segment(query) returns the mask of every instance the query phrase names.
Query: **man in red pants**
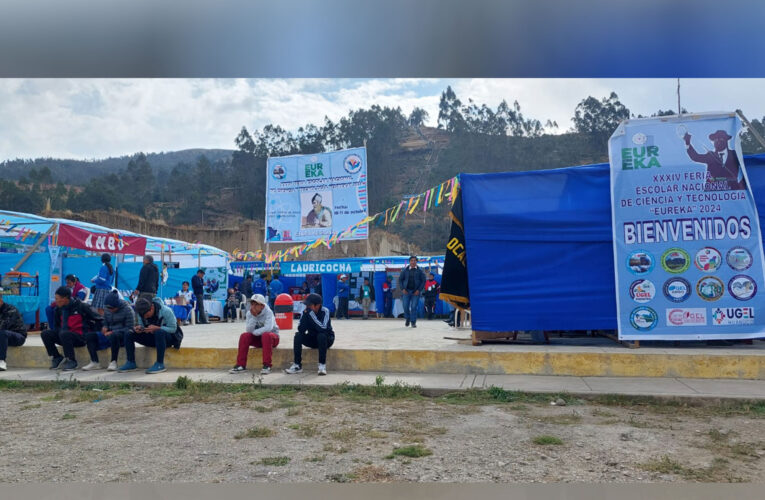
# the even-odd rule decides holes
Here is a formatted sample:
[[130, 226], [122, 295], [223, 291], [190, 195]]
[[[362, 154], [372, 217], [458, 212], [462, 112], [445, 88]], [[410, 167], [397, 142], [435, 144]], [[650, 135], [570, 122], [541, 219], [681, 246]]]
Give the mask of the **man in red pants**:
[[246, 316], [246, 331], [240, 335], [238, 353], [236, 365], [231, 369], [229, 373], [243, 373], [246, 369], [247, 357], [250, 346], [261, 347], [263, 366], [260, 373], [265, 375], [271, 373], [272, 359], [272, 352], [279, 342], [279, 329], [276, 323], [274, 314], [268, 306], [265, 297], [260, 294], [254, 294], [250, 299], [250, 307]]

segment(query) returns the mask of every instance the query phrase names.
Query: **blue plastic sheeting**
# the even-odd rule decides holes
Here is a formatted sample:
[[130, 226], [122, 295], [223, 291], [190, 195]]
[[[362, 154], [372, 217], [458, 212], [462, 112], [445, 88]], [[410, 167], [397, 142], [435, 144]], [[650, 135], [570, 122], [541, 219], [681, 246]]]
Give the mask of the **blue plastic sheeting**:
[[69, 274], [73, 274], [77, 276], [82, 285], [89, 289], [92, 286], [91, 279], [97, 275], [101, 267], [102, 263], [99, 257], [66, 257], [62, 259], [62, 280]]
[[[600, 164], [542, 171], [461, 175], [468, 272], [473, 329], [481, 331], [617, 329], [611, 221], [609, 164]], [[761, 227], [765, 227], [765, 155], [745, 156], [747, 172], [758, 209]]]

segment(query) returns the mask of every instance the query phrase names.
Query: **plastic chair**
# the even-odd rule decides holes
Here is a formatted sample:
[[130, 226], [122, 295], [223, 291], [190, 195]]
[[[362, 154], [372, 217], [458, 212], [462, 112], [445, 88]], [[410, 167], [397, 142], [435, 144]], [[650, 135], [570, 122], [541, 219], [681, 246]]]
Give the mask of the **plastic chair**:
[[[472, 324], [471, 313], [470, 309], [455, 308], [454, 327], [455, 329], [460, 328], [467, 328], [472, 329]], [[463, 318], [460, 321], [460, 316]]]

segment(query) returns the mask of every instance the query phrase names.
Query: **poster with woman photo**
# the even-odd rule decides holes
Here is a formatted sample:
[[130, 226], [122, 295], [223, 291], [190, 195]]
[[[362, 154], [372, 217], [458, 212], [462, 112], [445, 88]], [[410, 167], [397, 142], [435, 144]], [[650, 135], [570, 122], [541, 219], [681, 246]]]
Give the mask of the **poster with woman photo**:
[[320, 228], [325, 228], [331, 230], [332, 226], [333, 211], [332, 204], [332, 190], [323, 190], [321, 191], [305, 191], [300, 193], [300, 201], [302, 218], [301, 221], [301, 228], [305, 229]]

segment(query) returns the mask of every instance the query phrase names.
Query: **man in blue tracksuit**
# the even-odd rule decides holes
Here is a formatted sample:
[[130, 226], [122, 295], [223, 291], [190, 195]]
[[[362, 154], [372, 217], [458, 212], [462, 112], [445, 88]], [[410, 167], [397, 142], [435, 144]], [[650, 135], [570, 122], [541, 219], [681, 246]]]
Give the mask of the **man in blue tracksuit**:
[[338, 307], [335, 316], [337, 320], [344, 318], [349, 320], [348, 307], [350, 291], [347, 281], [347, 275], [342, 274], [337, 284]]
[[409, 260], [409, 264], [401, 273], [399, 279], [399, 286], [402, 292], [402, 299], [404, 311], [404, 316], [406, 321], [405, 326], [411, 326], [416, 329], [419, 300], [426, 283], [424, 272], [417, 266], [417, 256], [411, 256]]

